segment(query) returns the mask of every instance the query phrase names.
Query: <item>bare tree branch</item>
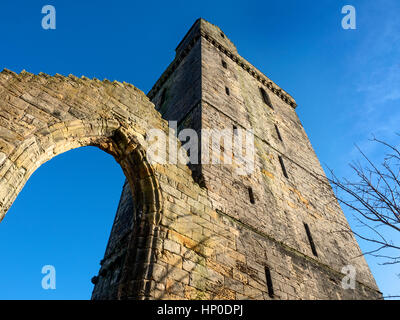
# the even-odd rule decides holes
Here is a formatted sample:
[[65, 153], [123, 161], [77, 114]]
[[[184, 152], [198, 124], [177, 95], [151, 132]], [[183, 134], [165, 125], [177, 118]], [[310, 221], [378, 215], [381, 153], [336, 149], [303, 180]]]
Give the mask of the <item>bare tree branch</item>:
[[[373, 137], [371, 141], [376, 143], [383, 147], [386, 151], [383, 161], [380, 165], [375, 164], [357, 145], [356, 147], [361, 154], [361, 158], [365, 163], [364, 167], [360, 161], [351, 163], [350, 167], [355, 174], [356, 180], [352, 181], [346, 178], [340, 179], [330, 169], [331, 177], [329, 180], [333, 187], [337, 198], [339, 202], [349, 208], [355, 218], [366, 231], [360, 231], [348, 230], [348, 226], [343, 232], [351, 232], [357, 237], [375, 245], [375, 248], [366, 253], [377, 258], [383, 259], [383, 265], [394, 264], [400, 263], [400, 243], [396, 243], [391, 235], [400, 231], [400, 152], [399, 148], [386, 142]], [[386, 253], [390, 250], [390, 254]]]

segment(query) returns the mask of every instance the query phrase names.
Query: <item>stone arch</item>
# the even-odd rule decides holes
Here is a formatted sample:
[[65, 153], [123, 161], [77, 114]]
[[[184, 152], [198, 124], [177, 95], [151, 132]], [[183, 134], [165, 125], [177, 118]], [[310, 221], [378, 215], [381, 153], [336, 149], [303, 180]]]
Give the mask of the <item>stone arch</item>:
[[83, 146], [96, 146], [113, 156], [120, 165], [134, 193], [143, 204], [143, 214], [147, 215], [154, 224], [160, 220], [161, 204], [161, 195], [154, 170], [146, 159], [145, 153], [146, 149], [145, 136], [146, 131], [152, 128], [167, 128], [165, 122], [155, 110], [153, 105], [142, 92], [130, 85], [116, 82], [80, 79], [73, 76], [65, 77], [59, 75], [52, 77], [42, 74], [37, 76], [24, 72], [18, 75], [5, 69], [0, 75], [0, 112], [8, 121], [0, 121], [0, 221], [3, 217], [31, 175], [41, 164], [66, 151]]
[[[167, 125], [143, 92], [128, 84], [115, 82], [92, 80], [85, 78], [80, 79], [73, 76], [66, 77], [58, 75], [52, 77], [43, 74], [35, 75], [25, 72], [18, 75], [5, 69], [0, 75], [0, 222], [31, 175], [44, 163], [60, 154], [79, 147], [95, 146], [112, 155], [122, 168], [130, 187], [135, 204], [134, 228], [129, 236], [126, 261], [123, 266], [122, 277], [126, 279], [146, 279], [150, 274], [146, 267], [135, 269], [136, 255], [145, 251], [148, 260], [157, 253], [152, 245], [158, 236], [158, 225], [161, 221], [163, 209], [163, 200], [157, 171], [146, 158], [146, 145], [145, 136], [149, 129], [156, 128], [168, 132]], [[123, 290], [119, 297], [137, 295], [144, 290], [139, 284], [144, 282], [138, 280], [139, 288], [136, 284], [135, 292]], [[138, 242], [137, 234], [142, 238]]]

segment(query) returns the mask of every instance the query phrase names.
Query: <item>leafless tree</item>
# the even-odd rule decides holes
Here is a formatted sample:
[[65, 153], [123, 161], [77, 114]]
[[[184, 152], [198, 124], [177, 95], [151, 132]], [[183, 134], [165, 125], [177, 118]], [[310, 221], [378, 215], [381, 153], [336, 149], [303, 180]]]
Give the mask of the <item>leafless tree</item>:
[[330, 181], [333, 186], [337, 198], [342, 205], [349, 208], [356, 220], [363, 226], [365, 231], [352, 231], [356, 236], [374, 244], [374, 249], [366, 253], [378, 258], [383, 259], [383, 264], [395, 264], [400, 263], [400, 245], [399, 241], [400, 231], [400, 148], [374, 137], [371, 143], [378, 143], [385, 151], [385, 155], [382, 163], [378, 165], [371, 160], [361, 149], [357, 147], [362, 157], [361, 161], [351, 163], [350, 166], [355, 175], [354, 181], [345, 178], [340, 179], [331, 171], [331, 176]]

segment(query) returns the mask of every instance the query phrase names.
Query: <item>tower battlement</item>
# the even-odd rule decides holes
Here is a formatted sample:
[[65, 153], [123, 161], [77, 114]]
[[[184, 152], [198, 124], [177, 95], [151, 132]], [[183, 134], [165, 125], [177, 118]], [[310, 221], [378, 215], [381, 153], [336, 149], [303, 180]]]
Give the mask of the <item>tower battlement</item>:
[[255, 67], [252, 65], [238, 54], [236, 47], [222, 31], [219, 27], [214, 25], [199, 17], [179, 44], [176, 49], [176, 56], [174, 60], [149, 92], [148, 96], [152, 99], [159, 89], [160, 87], [188, 53], [196, 42], [202, 37], [211, 43], [229, 59], [236, 63], [250, 74], [262, 84], [266, 86], [275, 94], [288, 104], [295, 108], [297, 105], [293, 97], [286, 92]]

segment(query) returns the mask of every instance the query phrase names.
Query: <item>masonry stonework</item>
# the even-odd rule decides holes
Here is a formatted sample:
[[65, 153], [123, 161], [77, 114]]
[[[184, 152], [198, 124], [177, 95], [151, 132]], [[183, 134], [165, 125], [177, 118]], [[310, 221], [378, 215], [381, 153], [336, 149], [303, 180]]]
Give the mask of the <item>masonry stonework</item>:
[[[236, 47], [218, 27], [199, 18], [176, 49], [176, 57], [146, 96], [130, 84], [69, 76], [22, 73], [18, 75], [8, 70], [0, 72], [0, 206], [2, 219], [29, 177], [40, 165], [61, 153], [77, 147], [94, 145], [111, 154], [121, 166], [127, 178], [99, 273], [91, 280], [95, 284], [92, 299], [380, 299], [381, 295], [354, 236], [336, 231], [347, 223], [297, 115], [294, 99], [238, 54]], [[147, 157], [146, 133], [155, 128], [168, 134], [168, 121], [178, 121], [178, 128], [192, 128], [199, 133], [204, 129], [253, 130], [255, 150], [255, 170], [249, 175], [238, 175], [233, 165], [219, 164], [154, 164]], [[356, 289], [344, 289], [341, 284], [344, 275], [341, 270], [346, 265], [354, 265], [356, 272]]]

